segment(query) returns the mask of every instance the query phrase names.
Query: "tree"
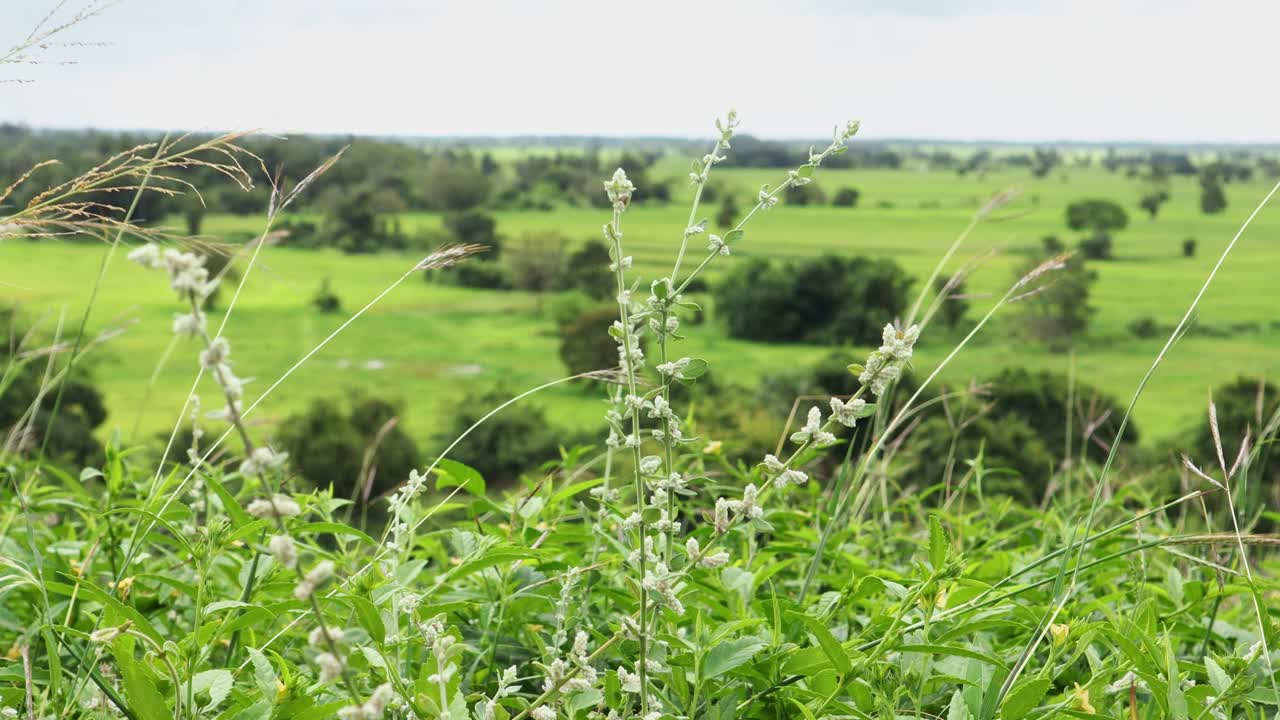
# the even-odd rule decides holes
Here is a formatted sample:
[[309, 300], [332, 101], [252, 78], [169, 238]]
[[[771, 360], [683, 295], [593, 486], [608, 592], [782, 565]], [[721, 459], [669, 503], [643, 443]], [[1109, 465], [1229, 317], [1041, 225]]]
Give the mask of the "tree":
[[559, 354], [569, 374], [575, 375], [591, 371], [615, 368], [619, 366], [618, 343], [608, 332], [612, 324], [619, 319], [618, 308], [612, 305], [602, 305], [586, 311], [570, 322], [560, 326], [560, 339]]
[[1188, 237], [1183, 240], [1182, 245], [1182, 253], [1184, 257], [1190, 258], [1194, 257], [1196, 253], [1197, 241], [1195, 237]]
[[[394, 404], [381, 399], [357, 397], [350, 398], [349, 407], [328, 399], [315, 400], [305, 412], [288, 417], [279, 429], [279, 442], [290, 454], [290, 463], [306, 479], [318, 488], [332, 487], [335, 497], [356, 499], [357, 504], [363, 504], [369, 475], [361, 476], [361, 470], [372, 474], [373, 482], [368, 488], [368, 498], [376, 497], [401, 483], [419, 463], [416, 445], [398, 422], [390, 423], [401, 414]], [[365, 456], [373, 449], [370, 464], [365, 468]]]
[[716, 222], [719, 227], [726, 230], [731, 229], [737, 221], [740, 212], [736, 203], [735, 195], [726, 195], [720, 206], [716, 216]]
[[1053, 169], [1053, 168], [1061, 163], [1061, 157], [1057, 150], [1050, 148], [1035, 148], [1034, 151], [1032, 165], [1032, 172], [1035, 178], [1045, 178]]
[[566, 287], [581, 289], [594, 299], [601, 300], [605, 299], [615, 292], [616, 281], [609, 269], [611, 261], [609, 249], [601, 240], [590, 240], [569, 256], [564, 273]]
[[1199, 177], [1199, 181], [1201, 189], [1200, 204], [1202, 212], [1206, 214], [1216, 214], [1227, 208], [1227, 201], [1222, 181], [1216, 173], [1202, 172]]
[[518, 289], [536, 292], [545, 292], [562, 288], [564, 284], [567, 238], [555, 231], [525, 233], [504, 254], [513, 286]]
[[822, 205], [825, 201], [825, 194], [814, 182], [802, 186], [791, 185], [786, 188], [783, 200], [786, 205], [797, 206]]
[[1127, 226], [1128, 220], [1127, 214], [1121, 206], [1111, 201], [1102, 199], [1087, 199], [1072, 203], [1067, 207], [1066, 218], [1068, 227], [1075, 231], [1104, 231], [1108, 232], [1122, 230]]
[[1149, 192], [1142, 197], [1139, 203], [1140, 207], [1148, 213], [1151, 220], [1155, 220], [1161, 206], [1169, 200], [1169, 194], [1167, 190], [1163, 189], [1156, 189]]
[[428, 209], [439, 211], [455, 211], [471, 209], [484, 203], [488, 197], [491, 189], [491, 178], [472, 163], [466, 162], [443, 155], [439, 155], [432, 158], [428, 165], [424, 180], [425, 187], [423, 199]]
[[1080, 241], [1079, 247], [1084, 256], [1089, 259], [1105, 260], [1111, 258], [1112, 254], [1112, 241], [1110, 233], [1103, 231], [1096, 231], [1090, 236]]
[[[1247, 482], [1236, 482], [1229, 485], [1236, 493], [1243, 485], [1249, 497], [1234, 496], [1242, 516], [1253, 515], [1260, 507], [1276, 507], [1280, 502], [1280, 453], [1272, 443], [1259, 443], [1262, 433], [1280, 407], [1280, 389], [1263, 379], [1242, 377], [1212, 390], [1212, 397], [1216, 410], [1217, 425], [1225, 462], [1231, 467], [1247, 432], [1252, 446], [1257, 448], [1258, 456], [1249, 466]], [[1207, 410], [1192, 436], [1188, 453], [1197, 464], [1215, 477], [1221, 478], [1221, 470], [1217, 468], [1217, 450]]]
[[[1079, 256], [1073, 256], [1066, 260], [1063, 268], [1045, 273], [1026, 287], [1025, 296], [1017, 304], [1023, 309], [1019, 317], [1023, 328], [1033, 336], [1053, 346], [1069, 345], [1073, 338], [1084, 332], [1095, 309], [1088, 304], [1090, 288], [1097, 274], [1086, 267], [1084, 259]], [[1032, 260], [1020, 268], [1018, 278], [1024, 277], [1041, 265], [1040, 261]]]
[[491, 215], [477, 210], [470, 210], [447, 214], [444, 219], [444, 226], [462, 243], [487, 245], [491, 250], [480, 257], [483, 260], [495, 260], [499, 255], [501, 247], [500, 239], [496, 232], [496, 221]]
[[336, 199], [325, 221], [323, 232], [327, 240], [326, 244], [336, 247], [347, 253], [354, 254], [373, 253], [388, 249], [402, 249], [408, 244], [396, 220], [386, 214], [395, 211], [386, 204], [387, 197], [368, 190], [364, 190]]
[[954, 328], [961, 322], [969, 307], [969, 301], [964, 297], [965, 287], [963, 278], [956, 278], [954, 283], [948, 288], [951, 279], [940, 276], [935, 278], [934, 287], [937, 293], [942, 296], [939, 310], [943, 323], [950, 328]]
[[725, 321], [730, 337], [775, 342], [850, 342], [878, 345], [882, 328], [906, 310], [911, 279], [902, 268], [891, 260], [828, 255], [784, 264], [772, 264], [760, 258], [736, 266], [714, 289], [716, 314]]
[[480, 422], [488, 411], [511, 399], [512, 394], [498, 387], [482, 394], [468, 396], [461, 400], [452, 414], [452, 423], [436, 437], [436, 446], [445, 447], [466, 432], [465, 436], [448, 456], [475, 469], [486, 479], [487, 488], [510, 487], [523, 473], [533, 472], [550, 459], [558, 457], [559, 448], [574, 446], [584, 439], [554, 425], [539, 406], [521, 403], [518, 412], [501, 412]]
[[840, 189], [833, 198], [832, 205], [838, 207], [846, 207], [851, 208], [856, 207], [861, 193], [855, 188], [846, 187]]

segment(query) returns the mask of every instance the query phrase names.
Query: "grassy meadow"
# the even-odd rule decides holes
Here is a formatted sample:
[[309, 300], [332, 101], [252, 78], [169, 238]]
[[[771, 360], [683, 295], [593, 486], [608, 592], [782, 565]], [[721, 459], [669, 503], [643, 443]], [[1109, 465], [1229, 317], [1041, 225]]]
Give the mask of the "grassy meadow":
[[[1242, 220], [1267, 190], [1265, 179], [1229, 184], [1229, 209], [1217, 215], [1201, 214], [1195, 177], [1173, 177], [1170, 200], [1152, 221], [1136, 206], [1143, 184], [1118, 172], [1067, 167], [1038, 180], [1026, 172], [1003, 171], [982, 176], [907, 170], [823, 170], [817, 184], [829, 195], [848, 185], [862, 192], [857, 208], [780, 206], [756, 218], [733, 258], [714, 267], [712, 278], [742, 256], [799, 257], [830, 253], [892, 257], [921, 282], [985, 198], [1011, 185], [1023, 188], [1018, 200], [971, 234], [949, 271], [974, 258], [980, 264], [968, 283], [971, 319], [979, 316], [1048, 234], [1073, 247], [1077, 239], [1064, 225], [1064, 207], [1088, 196], [1113, 199], [1129, 209], [1130, 226], [1114, 234], [1114, 260], [1089, 262], [1099, 275], [1090, 299], [1097, 312], [1074, 353], [1053, 352], [1016, 335], [1008, 307], [945, 372], [942, 379], [953, 382], [986, 377], [1006, 365], [1069, 371], [1119, 398], [1128, 397], [1165, 337], [1135, 339], [1127, 326], [1142, 316], [1171, 327]], [[250, 420], [267, 427], [313, 400], [351, 388], [403, 400], [404, 428], [422, 442], [434, 436], [465, 395], [497, 386], [514, 393], [564, 376], [548, 296], [461, 288], [409, 279], [299, 371]], [[1276, 375], [1280, 370], [1280, 323], [1270, 298], [1280, 260], [1280, 209], [1268, 207], [1259, 215], [1200, 308], [1198, 326], [1221, 332], [1187, 336], [1165, 362], [1135, 414], [1146, 443], [1172, 438], [1203, 416], [1207, 390], [1238, 375]], [[269, 248], [249, 281], [227, 333], [237, 339], [236, 371], [255, 380], [247, 389], [252, 399], [353, 312], [384, 289], [419, 259], [406, 255], [349, 256], [334, 252]], [[109, 269], [90, 324], [93, 331], [126, 326], [125, 334], [93, 352], [93, 367], [112, 415], [103, 430], [137, 442], [171, 428], [192, 381], [195, 344], [173, 338], [168, 324], [179, 307], [165, 284], [124, 260], [122, 251]], [[18, 303], [50, 332], [62, 311], [69, 323], [78, 320], [102, 259], [102, 246], [13, 240], [0, 244], [0, 304]], [[688, 353], [709, 359], [721, 379], [749, 387], [763, 375], [808, 365], [830, 350], [824, 346], [759, 344], [728, 339], [715, 323], [686, 328]], [[628, 212], [624, 229], [639, 277], [652, 278], [667, 270], [687, 215], [687, 192], [678, 191], [669, 205], [637, 205]], [[497, 212], [498, 232], [510, 240], [526, 231], [557, 230], [578, 241], [595, 237], [608, 212], [586, 207]], [[567, 385], [539, 395], [551, 418], [579, 429], [599, 428], [603, 408], [597, 392]], [[724, 167], [716, 178], [746, 204], [763, 183], [777, 184], [782, 172]], [[915, 366], [926, 373], [953, 347], [960, 334], [933, 326], [919, 344]], [[261, 217], [216, 215], [206, 218], [203, 233], [212, 237], [261, 230]], [[326, 276], [344, 304], [341, 314], [321, 315], [308, 303]], [[399, 220], [408, 233], [441, 226], [437, 213], [404, 213]], [[1183, 258], [1180, 243], [1189, 236], [1199, 240], [1195, 258]], [[685, 161], [672, 157], [653, 168], [675, 175]], [[216, 406], [216, 387], [201, 388], [209, 407]], [[869, 349], [852, 348], [850, 362]]]

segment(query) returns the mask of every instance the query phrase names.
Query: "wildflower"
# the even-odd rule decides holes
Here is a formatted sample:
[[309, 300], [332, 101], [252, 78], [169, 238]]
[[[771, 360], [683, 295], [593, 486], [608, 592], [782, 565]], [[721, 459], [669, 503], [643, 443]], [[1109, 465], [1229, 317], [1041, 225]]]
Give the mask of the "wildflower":
[[762, 186], [758, 196], [758, 202], [762, 209], [769, 209], [775, 206], [778, 202], [778, 198], [769, 192], [767, 184]]
[[617, 668], [617, 674], [622, 691], [629, 693], [640, 693], [640, 685], [638, 673], [633, 673], [629, 671], [624, 667]]
[[688, 356], [672, 362], [660, 363], [656, 368], [659, 373], [664, 376], [679, 380], [684, 378], [684, 372], [690, 364], [692, 360]]
[[822, 418], [820, 409], [815, 406], [809, 410], [805, 426], [800, 430], [792, 434], [790, 439], [797, 444], [803, 444], [811, 441], [820, 447], [834, 443], [836, 439], [834, 435], [822, 429]]
[[311, 632], [308, 639], [311, 646], [318, 649], [326, 648], [331, 645], [337, 645], [343, 642], [345, 633], [342, 629], [334, 627], [318, 627]]
[[729, 512], [732, 508], [730, 502], [721, 496], [716, 502], [714, 513], [714, 525], [717, 532], [722, 534], [728, 531], [730, 521]]
[[287, 535], [273, 535], [269, 542], [269, 548], [275, 561], [285, 567], [291, 569], [296, 566], [297, 558], [296, 546], [292, 538]]
[[883, 330], [881, 352], [889, 355], [899, 362], [905, 362], [911, 359], [914, 345], [920, 334], [919, 325], [913, 325], [903, 331], [899, 331], [888, 323]]
[[226, 338], [219, 336], [211, 341], [208, 347], [200, 353], [199, 359], [202, 367], [207, 370], [213, 370], [227, 363], [230, 355], [230, 345]]
[[651, 455], [643, 458], [640, 463], [641, 472], [646, 475], [651, 475], [655, 473], [661, 468], [662, 460], [660, 457]]
[[619, 270], [619, 269], [624, 270], [630, 269], [633, 265], [633, 256], [624, 256], [619, 262], [611, 263], [609, 267], [610, 270], [615, 272]]
[[1090, 701], [1088, 687], [1082, 687], [1077, 681], [1072, 692], [1075, 708], [1086, 713], [1095, 714], [1096, 710]]
[[758, 503], [758, 488], [753, 484], [749, 484], [744, 488], [743, 499], [740, 504], [739, 510], [741, 514], [749, 519], [757, 519], [763, 516], [763, 509]]
[[294, 595], [299, 600], [308, 600], [314, 592], [326, 583], [333, 576], [334, 562], [326, 560], [319, 563], [309, 572], [303, 578], [295, 588]]
[[714, 234], [710, 234], [709, 239], [708, 250], [712, 252], [717, 252], [722, 256], [726, 256], [730, 255], [730, 248], [720, 236]]
[[857, 420], [861, 417], [867, 403], [860, 398], [855, 398], [847, 403], [833, 397], [830, 402], [833, 418], [844, 426], [852, 428], [856, 425]]
[[774, 484], [779, 490], [789, 485], [795, 485], [797, 486], [805, 484], [809, 479], [807, 474], [798, 470], [788, 468], [778, 475], [774, 480]]
[[160, 252], [159, 247], [152, 243], [148, 243], [135, 249], [128, 254], [127, 259], [149, 269], [162, 269], [164, 266]]
[[554, 709], [547, 705], [542, 705], [532, 710], [531, 717], [535, 720], [556, 720], [557, 714]]
[[1066, 624], [1052, 623], [1049, 628], [1053, 644], [1059, 646], [1066, 642], [1069, 636], [1070, 626]]
[[300, 506], [291, 498], [282, 494], [276, 494], [270, 499], [258, 499], [251, 502], [246, 509], [248, 513], [258, 518], [284, 518], [297, 516], [300, 512]]
[[291, 498], [282, 494], [276, 494], [270, 499], [257, 499], [251, 502], [246, 509], [249, 514], [259, 518], [268, 518], [281, 519], [300, 515], [300, 506]]
[[812, 177], [803, 176], [796, 170], [791, 170], [788, 174], [788, 180], [792, 186], [797, 187], [807, 185], [812, 181]]
[[617, 168], [610, 180], [605, 182], [604, 186], [609, 199], [615, 209], [620, 211], [625, 209], [629, 203], [635, 187], [630, 181], [622, 168]]
[[316, 664], [320, 671], [319, 677], [319, 681], [323, 683], [329, 683], [334, 681], [341, 677], [345, 669], [343, 661], [338, 657], [331, 653], [326, 652], [318, 655], [315, 660]]
[[919, 336], [919, 327], [914, 325], [903, 331], [898, 331], [891, 323], [884, 327], [881, 347], [870, 355], [859, 378], [861, 383], [869, 387], [874, 395], [879, 396], [895, 381], [901, 376], [903, 367], [912, 357], [914, 344]]
[[206, 317], [201, 313], [188, 313], [186, 314], [176, 314], [173, 321], [172, 330], [174, 334], [190, 336], [194, 337], [204, 333], [206, 329]]
[[277, 469], [283, 466], [288, 457], [288, 452], [277, 452], [267, 447], [258, 447], [253, 450], [249, 458], [242, 462], [239, 469], [240, 473], [247, 477], [254, 477], [262, 474], [267, 469]]

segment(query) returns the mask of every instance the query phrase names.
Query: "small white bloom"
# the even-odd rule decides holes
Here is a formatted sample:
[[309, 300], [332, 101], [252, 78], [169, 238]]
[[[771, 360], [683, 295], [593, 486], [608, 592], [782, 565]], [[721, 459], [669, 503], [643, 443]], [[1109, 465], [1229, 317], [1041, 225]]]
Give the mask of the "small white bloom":
[[767, 184], [762, 186], [758, 196], [758, 201], [762, 208], [767, 210], [775, 206], [778, 202], [778, 198], [769, 192], [768, 186]]
[[652, 455], [642, 458], [640, 465], [641, 472], [646, 475], [651, 475], [656, 473], [662, 466], [662, 458]]
[[833, 416], [838, 422], [847, 427], [855, 427], [857, 421], [860, 417], [866, 405], [866, 401], [858, 397], [846, 403], [838, 398], [833, 397], [830, 401]]
[[822, 424], [822, 418], [820, 409], [814, 405], [808, 412], [805, 426], [791, 435], [790, 439], [797, 444], [802, 444], [811, 440], [815, 440], [821, 430]]
[[709, 238], [708, 250], [712, 252], [717, 252], [722, 256], [726, 256], [730, 255], [730, 248], [720, 236], [713, 234], [711, 234]]
[[260, 475], [268, 469], [277, 469], [283, 466], [288, 457], [288, 452], [277, 452], [267, 447], [259, 447], [254, 449], [249, 458], [242, 462], [239, 469], [240, 473], [246, 477], [254, 477]]
[[174, 334], [195, 337], [205, 332], [206, 328], [206, 317], [201, 313], [189, 313], [185, 314], [176, 314], [173, 321], [172, 330]]
[[341, 677], [345, 668], [344, 664], [341, 659], [330, 653], [326, 652], [318, 655], [315, 661], [320, 671], [319, 678], [320, 682], [325, 683], [333, 682]]
[[343, 643], [345, 633], [342, 629], [333, 627], [327, 628], [327, 635], [324, 627], [316, 627], [309, 635], [309, 643], [312, 648], [323, 649], [328, 648], [331, 643], [335, 645]]
[[211, 341], [208, 347], [200, 353], [199, 359], [202, 367], [207, 370], [212, 370], [227, 363], [231, 352], [229, 341], [224, 337], [219, 336]]
[[128, 254], [127, 259], [149, 269], [159, 269], [164, 267], [160, 252], [159, 247], [152, 243], [148, 243], [135, 249]]
[[297, 516], [300, 512], [300, 506], [291, 498], [282, 494], [276, 494], [270, 499], [256, 499], [249, 504], [246, 509], [249, 514], [259, 518], [285, 518]]
[[287, 568], [295, 568], [297, 560], [297, 553], [295, 544], [292, 538], [287, 535], [275, 535], [270, 538], [269, 547], [272, 555], [276, 562]]

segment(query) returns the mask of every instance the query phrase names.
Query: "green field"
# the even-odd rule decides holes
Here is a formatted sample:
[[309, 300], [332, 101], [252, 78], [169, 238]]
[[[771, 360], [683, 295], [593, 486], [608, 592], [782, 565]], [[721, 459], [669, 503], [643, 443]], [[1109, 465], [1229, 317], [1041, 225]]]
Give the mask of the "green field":
[[[862, 191], [858, 209], [780, 207], [753, 220], [744, 243], [719, 268], [743, 256], [800, 257], [828, 252], [893, 257], [922, 280], [986, 196], [1011, 185], [1023, 186], [1021, 199], [975, 231], [951, 267], [993, 250], [969, 282], [970, 293], [1002, 292], [1013, 279], [1013, 269], [1051, 233], [1074, 245], [1062, 218], [1066, 203], [1085, 197], [1112, 198], [1130, 209], [1130, 227], [1114, 235], [1116, 260], [1091, 263], [1099, 274], [1092, 302], [1099, 311], [1073, 357], [1078, 377], [1126, 399], [1163, 343], [1163, 338], [1138, 340], [1126, 328], [1135, 318], [1151, 316], [1163, 327], [1174, 324], [1233, 234], [1268, 188], [1265, 180], [1228, 185], [1229, 209], [1213, 217], [1200, 213], [1195, 178], [1174, 178], [1171, 198], [1154, 222], [1135, 207], [1142, 185], [1117, 173], [1070, 169], [1040, 180], [1015, 172], [963, 177], [947, 172], [820, 170], [818, 183], [829, 195], [844, 185]], [[499, 385], [515, 393], [563, 375], [557, 336], [542, 299], [523, 293], [468, 290], [409, 279], [293, 376], [254, 413], [253, 422], [270, 425], [318, 397], [358, 388], [404, 400], [406, 430], [423, 442], [436, 435], [465, 394]], [[1230, 331], [1230, 337], [1187, 336], [1169, 357], [1135, 413], [1147, 442], [1175, 436], [1203, 414], [1207, 390], [1241, 375], [1280, 374], [1280, 325], [1273, 286], [1280, 266], [1280, 208], [1270, 206], [1259, 215], [1200, 306], [1199, 325]], [[246, 393], [252, 399], [353, 312], [401, 275], [417, 258], [390, 254], [352, 257], [332, 252], [269, 248], [253, 273], [229, 326], [237, 373], [256, 379]], [[171, 428], [194, 376], [195, 344], [180, 340], [164, 364], [171, 316], [181, 308], [161, 277], [127, 263], [122, 252], [114, 258], [90, 321], [92, 331], [126, 324], [128, 332], [93, 351], [93, 367], [113, 415], [106, 425], [137, 441]], [[69, 328], [79, 321], [101, 259], [102, 247], [56, 241], [0, 243], [0, 304], [17, 303], [48, 332], [65, 311]], [[755, 344], [730, 340], [713, 324], [693, 329], [683, 351], [708, 358], [721, 379], [749, 386], [764, 374], [794, 369], [825, 355], [828, 347]], [[1072, 355], [1051, 353], [1011, 334], [1011, 325], [998, 319], [943, 374], [950, 382], [985, 376], [1006, 365], [1068, 370]], [[688, 210], [682, 190], [670, 206], [637, 206], [625, 215], [625, 243], [641, 274], [653, 278], [669, 269]], [[575, 239], [593, 238], [607, 217], [596, 209], [497, 213], [500, 233], [511, 238], [527, 230], [556, 229]], [[604, 408], [596, 392], [562, 386], [539, 396], [552, 419], [580, 428], [596, 427]], [[728, 168], [713, 177], [738, 189], [741, 207], [764, 182], [778, 182], [780, 171]], [[917, 367], [927, 372], [953, 347], [959, 335], [931, 331], [919, 345]], [[344, 302], [344, 314], [320, 315], [308, 302], [325, 276]], [[260, 228], [261, 218], [217, 216], [205, 221], [209, 235]], [[406, 231], [439, 226], [440, 216], [414, 212], [401, 218]], [[1180, 242], [1191, 235], [1200, 241], [1196, 258], [1181, 257]], [[216, 407], [216, 387], [201, 387], [207, 407]], [[976, 299], [969, 317], [978, 318], [989, 301]], [[851, 363], [867, 349], [849, 348]]]

